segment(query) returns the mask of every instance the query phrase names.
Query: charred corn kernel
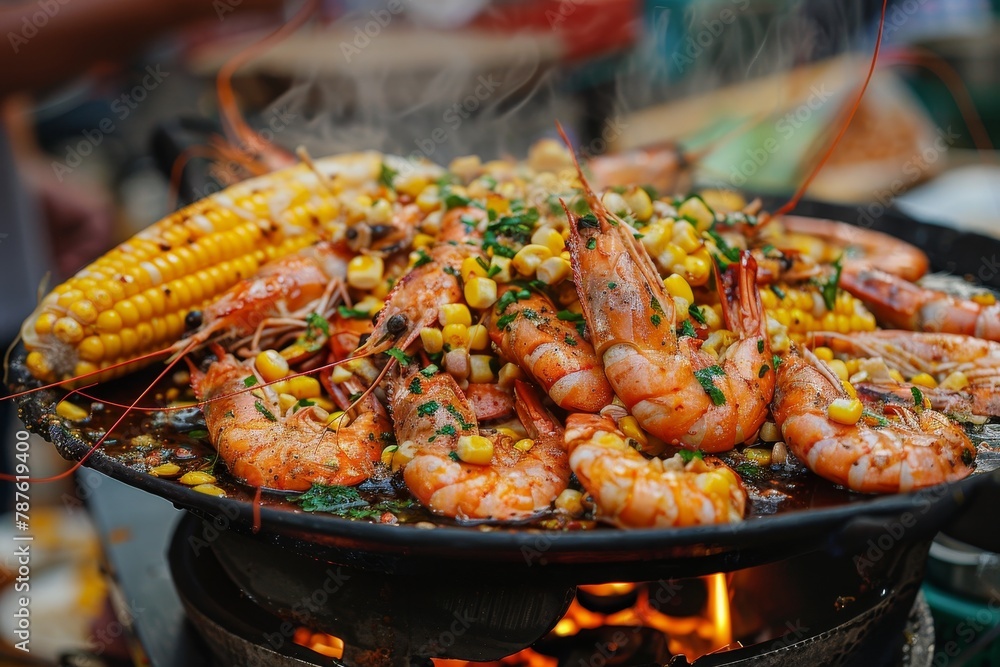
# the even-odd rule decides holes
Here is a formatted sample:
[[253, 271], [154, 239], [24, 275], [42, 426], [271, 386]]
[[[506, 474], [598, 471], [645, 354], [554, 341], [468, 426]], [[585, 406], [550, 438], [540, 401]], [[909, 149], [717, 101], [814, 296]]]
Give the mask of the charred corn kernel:
[[940, 384], [940, 388], [953, 391], [959, 391], [968, 387], [970, 383], [966, 375], [960, 371], [955, 371], [947, 376]]
[[671, 241], [683, 249], [686, 253], [691, 254], [701, 247], [702, 242], [693, 226], [689, 224], [679, 224], [674, 226], [673, 233]]
[[467, 280], [471, 277], [487, 277], [487, 269], [483, 267], [476, 257], [467, 257], [462, 261], [460, 274], [463, 280]]
[[303, 375], [290, 378], [287, 380], [288, 392], [298, 399], [310, 399], [319, 397], [321, 394], [321, 386], [318, 380], [313, 377]]
[[442, 330], [443, 343], [452, 349], [461, 348], [465, 348], [469, 340], [468, 327], [463, 324], [446, 324]]
[[846, 382], [849, 378], [851, 374], [847, 365], [844, 361], [837, 359], [833, 359], [827, 362], [828, 366], [832, 369], [839, 379]]
[[644, 221], [649, 220], [653, 213], [653, 209], [652, 202], [648, 193], [642, 187], [633, 186], [626, 191], [623, 196], [634, 217], [640, 221]]
[[489, 339], [487, 327], [481, 324], [478, 324], [468, 327], [468, 341], [467, 346], [470, 350], [479, 351], [488, 349], [489, 345]]
[[569, 277], [571, 273], [571, 266], [568, 260], [561, 257], [551, 257], [541, 262], [536, 269], [536, 278], [547, 285], [557, 285], [561, 283]]
[[830, 419], [838, 423], [846, 425], [852, 425], [857, 423], [861, 416], [863, 409], [861, 402], [855, 398], [849, 399], [835, 399], [828, 408], [828, 415]]
[[226, 493], [223, 489], [213, 484], [201, 484], [191, 487], [192, 490], [206, 495], [217, 497], [225, 497]]
[[930, 388], [936, 388], [938, 385], [935, 379], [930, 374], [924, 373], [919, 373], [911, 378], [910, 381], [913, 384]]
[[493, 305], [497, 299], [497, 284], [493, 279], [477, 276], [466, 280], [464, 287], [464, 294], [466, 301], [470, 307], [478, 309], [484, 309]]
[[331, 381], [335, 384], [341, 384], [349, 380], [353, 377], [353, 372], [342, 366], [335, 366], [331, 373]]
[[278, 406], [279, 410], [283, 415], [291, 409], [299, 402], [299, 399], [295, 396], [289, 393], [278, 393]]
[[684, 276], [692, 286], [701, 286], [707, 283], [711, 273], [711, 264], [709, 260], [696, 254], [686, 256], [684, 263]]
[[420, 330], [421, 342], [426, 352], [430, 354], [434, 354], [442, 351], [444, 342], [442, 331], [436, 328], [425, 327]]
[[562, 252], [565, 246], [565, 241], [561, 233], [557, 230], [551, 227], [540, 227], [531, 235], [531, 244], [541, 245], [547, 247], [553, 255], [557, 255]]
[[358, 289], [369, 290], [375, 287], [382, 281], [384, 269], [383, 258], [373, 255], [361, 255], [353, 257], [349, 262], [347, 269], [347, 281], [350, 286]]
[[888, 373], [891, 378], [896, 382], [901, 383], [906, 382], [901, 372], [896, 369], [889, 369]]
[[428, 234], [423, 233], [419, 233], [414, 236], [412, 243], [412, 247], [415, 249], [423, 248], [431, 246], [435, 241], [434, 237]]
[[157, 477], [171, 477], [175, 476], [180, 472], [180, 468], [177, 464], [170, 462], [161, 464], [148, 469], [150, 474]]
[[450, 324], [461, 324], [467, 327], [472, 324], [471, 314], [468, 307], [465, 304], [458, 303], [454, 304], [446, 304], [439, 307], [439, 322], [442, 326]]
[[491, 258], [490, 262], [492, 277], [497, 283], [509, 283], [512, 279], [511, 271], [512, 263], [512, 259], [495, 255]]
[[456, 450], [459, 459], [467, 463], [478, 465], [489, 465], [492, 460], [494, 448], [492, 441], [483, 436], [477, 435], [467, 435], [459, 437]]
[[415, 200], [418, 207], [422, 212], [427, 213], [439, 208], [441, 205], [439, 188], [435, 185], [429, 185], [422, 190]]
[[821, 347], [816, 347], [813, 351], [816, 356], [820, 359], [824, 361], [829, 362], [834, 359], [833, 351], [829, 347], [819, 346]]
[[363, 298], [355, 304], [354, 308], [359, 311], [366, 313], [371, 316], [380, 311], [384, 306], [384, 300], [369, 295]]
[[444, 369], [453, 376], [457, 382], [461, 382], [468, 379], [470, 372], [470, 356], [467, 350], [463, 348], [459, 348], [446, 351], [443, 360]]
[[521, 438], [512, 446], [520, 451], [525, 452], [529, 451], [535, 444], [533, 439], [527, 438]]
[[771, 459], [772, 451], [771, 447], [749, 447], [743, 450], [743, 452], [747, 459], [761, 466], [769, 466], [771, 463]]
[[512, 386], [515, 379], [523, 379], [524, 375], [519, 366], [513, 363], [505, 363], [500, 369], [498, 373], [498, 385], [502, 388], [506, 389]]
[[555, 509], [575, 517], [584, 514], [583, 497], [582, 492], [572, 489], [564, 489], [555, 500]]
[[858, 397], [857, 393], [852, 383], [848, 381], [841, 380], [842, 387], [851, 399], [857, 399]]
[[59, 402], [56, 407], [56, 413], [65, 419], [72, 421], [81, 421], [87, 419], [91, 414], [83, 408], [65, 400]]
[[765, 442], [775, 442], [781, 439], [781, 434], [775, 422], [769, 421], [765, 421], [760, 428], [759, 435], [760, 439]]
[[255, 358], [255, 365], [256, 369], [265, 382], [271, 382], [279, 380], [287, 376], [290, 370], [287, 360], [278, 352], [272, 349], [261, 351]]
[[546, 246], [535, 244], [528, 244], [518, 251], [512, 261], [512, 265], [521, 275], [528, 276], [532, 276], [538, 267], [543, 261], [552, 257], [552, 253]]
[[699, 233], [706, 231], [711, 225], [715, 219], [713, 214], [699, 197], [691, 197], [681, 204], [678, 210], [678, 215], [694, 223]]
[[989, 306], [995, 304], [997, 300], [994, 294], [987, 292], [973, 294], [970, 298], [975, 303], [985, 306]]
[[180, 477], [178, 481], [183, 484], [190, 486], [196, 486], [202, 484], [213, 484], [217, 481], [214, 476], [204, 471], [189, 471]]
[[641, 447], [645, 447], [648, 443], [648, 439], [646, 434], [639, 424], [634, 416], [629, 415], [621, 419], [618, 423], [619, 429], [628, 437], [636, 441]]
[[680, 297], [686, 300], [689, 304], [694, 303], [694, 299], [693, 290], [684, 277], [678, 274], [674, 273], [663, 280], [664, 286], [668, 293], [673, 296]]
[[470, 373], [468, 378], [470, 382], [477, 383], [492, 383], [495, 379], [491, 366], [492, 357], [488, 355], [482, 355], [474, 354], [470, 356]]
[[392, 468], [393, 458], [399, 449], [398, 445], [389, 445], [382, 450], [381, 455], [381, 462], [387, 467]]

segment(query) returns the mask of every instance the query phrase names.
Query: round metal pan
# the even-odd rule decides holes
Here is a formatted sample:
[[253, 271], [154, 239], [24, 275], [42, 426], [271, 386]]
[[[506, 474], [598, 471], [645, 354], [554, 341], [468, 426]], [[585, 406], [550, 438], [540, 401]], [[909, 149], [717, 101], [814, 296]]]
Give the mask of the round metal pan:
[[[738, 524], [677, 529], [558, 532], [470, 526], [440, 526], [430, 530], [410, 525], [390, 526], [264, 506], [260, 511], [258, 538], [314, 557], [354, 567], [397, 574], [425, 574], [429, 568], [445, 567], [448, 574], [483, 573], [485, 567], [495, 575], [570, 577], [576, 582], [649, 579], [665, 576], [689, 576], [747, 567], [819, 549], [846, 554], [865, 554], [876, 561], [896, 543], [930, 536], [947, 523], [981, 488], [997, 485], [996, 462], [980, 458], [975, 474], [963, 481], [914, 493], [883, 496], [861, 496], [847, 504], [754, 518]], [[1000, 288], [1000, 271], [991, 269], [1000, 257], [1000, 240], [922, 223], [890, 211], [872, 219], [867, 211], [806, 201], [797, 208], [796, 214], [860, 223], [893, 234], [926, 250], [934, 270], [973, 275], [986, 285]], [[253, 507], [250, 503], [200, 494], [178, 484], [142, 473], [97, 452], [86, 465], [119, 480], [160, 496], [207, 519], [203, 541], [210, 543], [222, 528], [254, 533]], [[61, 392], [43, 391], [17, 399], [23, 421], [32, 430], [54, 443], [65, 458], [80, 459], [89, 447], [53, 410]], [[18, 346], [11, 356], [8, 379], [14, 392], [33, 382], [24, 366], [25, 350]]]

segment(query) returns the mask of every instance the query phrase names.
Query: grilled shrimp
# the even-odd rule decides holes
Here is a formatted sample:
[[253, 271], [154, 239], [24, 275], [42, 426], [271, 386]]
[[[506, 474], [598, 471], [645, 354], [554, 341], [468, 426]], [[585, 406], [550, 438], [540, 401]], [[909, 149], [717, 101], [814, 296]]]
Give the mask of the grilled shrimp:
[[967, 335], [994, 341], [1000, 341], [1000, 303], [982, 304], [972, 300], [959, 298], [940, 291], [919, 286], [879, 269], [868, 267], [858, 267], [845, 266], [840, 283], [841, 287], [863, 301], [884, 325], [916, 331], [939, 332]]
[[[439, 372], [426, 378], [414, 364], [403, 369], [390, 385], [392, 415], [400, 450], [414, 455], [404, 468], [404, 480], [414, 497], [433, 512], [460, 519], [524, 519], [548, 508], [568, 484], [569, 470], [563, 445], [562, 428], [540, 404], [533, 390], [526, 383], [516, 382], [517, 408], [521, 421], [534, 439], [534, 445], [526, 451], [516, 449], [512, 438], [500, 433], [481, 431], [474, 413], [452, 376]], [[460, 461], [457, 452], [462, 438], [470, 438], [481, 446], [485, 437], [493, 442], [492, 456], [481, 465]]]
[[777, 371], [777, 384], [772, 408], [775, 419], [790, 450], [819, 476], [858, 492], [877, 493], [905, 492], [963, 478], [971, 473], [976, 450], [962, 429], [942, 414], [931, 409], [911, 409], [896, 405], [885, 405], [885, 425], [871, 426], [863, 419], [851, 424], [836, 422], [827, 412], [835, 400], [849, 398], [839, 379], [824, 365], [807, 351], [804, 356], [794, 350], [784, 357]]
[[718, 460], [694, 458], [685, 464], [679, 455], [667, 460], [648, 459], [626, 444], [626, 437], [608, 416], [576, 413], [567, 418], [565, 437], [571, 469], [596, 502], [599, 517], [620, 526], [633, 528], [685, 526], [736, 522], [742, 520], [746, 510], [747, 494], [737, 475]]
[[[812, 340], [815, 344], [829, 346], [836, 351], [860, 357], [882, 358], [888, 366], [910, 377], [923, 373], [933, 376], [940, 383], [953, 373], [959, 373], [961, 380], [954, 385], [956, 389], [920, 387], [920, 391], [930, 400], [933, 407], [946, 412], [992, 416], [1000, 416], [1000, 343], [959, 334], [885, 330], [847, 335], [828, 332], [814, 333]], [[900, 394], [905, 397], [910, 387], [904, 387]]]
[[199, 400], [206, 401], [203, 409], [212, 444], [233, 475], [250, 486], [267, 489], [305, 491], [313, 484], [354, 485], [368, 479], [380, 457], [383, 444], [382, 434], [392, 434], [385, 409], [371, 393], [358, 405], [356, 417], [349, 423], [330, 422], [327, 412], [314, 405], [282, 413], [271, 389], [263, 386], [253, 391], [246, 390], [245, 378], [255, 374], [252, 364], [242, 364], [219, 348], [215, 348], [219, 358], [205, 373], [193, 369], [192, 385]]
[[[771, 354], [761, 302], [756, 287], [756, 266], [749, 253], [743, 253], [739, 262], [729, 266], [736, 278], [719, 278], [726, 321], [740, 339], [730, 347], [720, 365], [711, 354], [701, 351], [698, 339], [677, 336], [675, 304], [667, 293], [644, 247], [620, 221], [610, 220], [599, 201], [592, 197], [591, 207], [597, 214], [598, 225], [586, 225], [570, 214], [571, 234], [568, 243], [577, 288], [587, 325], [611, 386], [643, 428], [667, 442], [710, 452], [727, 450], [753, 436], [764, 421], [774, 385]], [[735, 282], [737, 294], [731, 294]]]
[[604, 374], [603, 368], [591, 344], [582, 336], [573, 323], [558, 319], [554, 305], [545, 295], [532, 291], [524, 297], [512, 301], [507, 295], [523, 294], [524, 290], [515, 286], [506, 286], [501, 292], [498, 304], [492, 309], [486, 322], [491, 340], [499, 347], [504, 356], [513, 361], [532, 377], [557, 405], [567, 410], [587, 412], [597, 412], [612, 401], [614, 393]]

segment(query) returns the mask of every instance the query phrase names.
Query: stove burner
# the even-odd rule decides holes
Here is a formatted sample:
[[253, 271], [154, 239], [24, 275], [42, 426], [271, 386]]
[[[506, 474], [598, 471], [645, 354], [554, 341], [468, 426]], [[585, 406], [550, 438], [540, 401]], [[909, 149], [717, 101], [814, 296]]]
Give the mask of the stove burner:
[[[299, 666], [340, 664], [363, 667], [430, 665], [431, 656], [467, 660], [497, 660], [529, 647], [549, 665], [576, 666], [598, 656], [595, 647], [605, 647], [602, 664], [712, 667], [717, 665], [778, 666], [872, 665], [924, 667], [932, 663], [933, 627], [926, 604], [917, 594], [928, 544], [903, 545], [887, 566], [893, 583], [888, 586], [858, 578], [849, 557], [816, 554], [731, 573], [734, 636], [746, 646], [702, 656], [690, 664], [684, 657], [671, 655], [667, 634], [651, 627], [605, 625], [577, 628], [573, 634], [559, 631], [577, 587], [555, 575], [507, 583], [492, 583], [488, 571], [477, 581], [455, 579], [442, 569], [421, 577], [378, 575], [344, 568], [236, 533], [224, 532], [208, 548], [191, 537], [202, 534], [202, 521], [190, 514], [180, 522], [168, 555], [174, 581], [187, 614], [222, 666], [264, 665]], [[637, 590], [650, 591], [658, 583], [583, 587], [576, 597], [579, 609], [596, 614], [615, 614], [635, 603]], [[297, 643], [296, 632], [327, 633], [344, 640], [341, 659], [328, 658]], [[690, 592], [684, 602], [651, 607], [668, 615], [681, 608], [688, 614], [699, 611], [707, 597], [698, 579], [684, 579], [670, 585]], [[807, 605], [797, 618], [790, 610], [778, 611], [778, 599]], [[845, 570], [854, 576], [854, 589], [845, 589]], [[516, 658], [504, 663], [517, 666]]]

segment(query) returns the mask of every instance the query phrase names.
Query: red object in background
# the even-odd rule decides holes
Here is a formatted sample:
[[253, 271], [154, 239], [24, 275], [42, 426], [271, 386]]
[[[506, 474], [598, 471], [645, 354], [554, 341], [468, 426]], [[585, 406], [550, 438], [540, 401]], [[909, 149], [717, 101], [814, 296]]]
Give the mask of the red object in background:
[[640, 22], [641, 3], [637, 0], [529, 0], [522, 2], [496, 2], [472, 22], [469, 27], [506, 32], [535, 31], [539, 32], [552, 31], [558, 35], [564, 44], [566, 60], [574, 60], [602, 55], [625, 48], [634, 42], [638, 33]]

